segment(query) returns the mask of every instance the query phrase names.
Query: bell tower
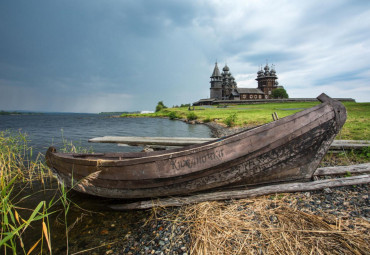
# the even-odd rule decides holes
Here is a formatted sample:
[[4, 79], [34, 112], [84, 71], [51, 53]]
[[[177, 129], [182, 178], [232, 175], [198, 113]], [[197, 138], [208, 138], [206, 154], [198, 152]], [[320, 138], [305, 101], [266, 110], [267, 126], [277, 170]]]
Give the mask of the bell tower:
[[222, 77], [219, 70], [217, 63], [216, 61], [215, 66], [213, 72], [210, 78], [211, 78], [210, 85], [211, 83], [210, 92], [210, 98], [215, 98], [213, 99], [221, 100], [222, 98]]

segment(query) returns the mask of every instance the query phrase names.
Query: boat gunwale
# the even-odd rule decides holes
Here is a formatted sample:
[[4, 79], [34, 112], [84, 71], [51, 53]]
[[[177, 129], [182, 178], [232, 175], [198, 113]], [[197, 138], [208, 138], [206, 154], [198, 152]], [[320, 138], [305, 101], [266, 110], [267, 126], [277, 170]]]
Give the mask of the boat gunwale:
[[[151, 188], [162, 186], [163, 182], [170, 182], [168, 183], [173, 184], [172, 182], [177, 179], [179, 183], [185, 181], [190, 180], [193, 176], [201, 174], [201, 176], [197, 176], [198, 179], [203, 176], [202, 172], [209, 172], [209, 170], [222, 168], [222, 166], [230, 166], [230, 161], [236, 162], [242, 160], [247, 155], [245, 155], [238, 158], [223, 162], [219, 165], [209, 168], [194, 172], [190, 172], [186, 174], [177, 175], [177, 176], [166, 177], [162, 177], [143, 179], [126, 179], [128, 180], [119, 179], [99, 178], [100, 181], [111, 183], [113, 181], [132, 183], [135, 183], [145, 181], [154, 182], [150, 184], [142, 184], [145, 185], [153, 185], [148, 188]], [[270, 147], [270, 144], [264, 146], [250, 154], [250, 158], [247, 160], [252, 160], [261, 156], [260, 154], [268, 153], [267, 147]], [[281, 138], [273, 143], [275, 144], [271, 149], [277, 149], [286, 145], [280, 142], [285, 138]], [[86, 175], [78, 174], [73, 172], [74, 179], [78, 180], [81, 179], [86, 178]], [[300, 135], [295, 136], [292, 140], [289, 141], [289, 145], [293, 140], [300, 139], [304, 135], [308, 135], [306, 134], [310, 132], [305, 132]], [[329, 120], [321, 124], [322, 125], [326, 123], [329, 123], [333, 120]], [[130, 184], [137, 188], [137, 184]], [[66, 173], [65, 170], [61, 172]], [[312, 131], [312, 128], [308, 129]], [[299, 133], [299, 130], [295, 131]], [[108, 184], [106, 188], [109, 186]]]
[[[131, 155], [129, 153], [114, 153], [114, 155], [122, 155], [122, 159], [105, 159], [104, 157], [90, 158], [86, 158], [74, 157], [75, 153], [61, 153], [57, 152], [51, 154], [55, 157], [57, 157], [67, 162], [73, 163], [77, 165], [94, 166], [98, 164], [105, 167], [119, 162], [123, 165], [134, 165], [139, 164], [172, 158], [175, 158], [189, 155], [216, 148], [222, 145], [228, 144], [240, 139], [239, 136], [244, 135], [243, 139], [247, 139], [247, 137], [256, 135], [267, 130], [273, 129], [302, 117], [330, 105], [328, 102], [324, 102], [315, 106], [277, 120], [251, 129], [242, 131], [216, 140], [200, 144], [187, 146], [183, 148], [165, 151], [154, 155], [124, 159], [125, 154]], [[148, 152], [140, 152], [136, 154], [144, 155]], [[108, 158], [109, 154], [103, 154]], [[94, 154], [90, 155], [94, 157]]]

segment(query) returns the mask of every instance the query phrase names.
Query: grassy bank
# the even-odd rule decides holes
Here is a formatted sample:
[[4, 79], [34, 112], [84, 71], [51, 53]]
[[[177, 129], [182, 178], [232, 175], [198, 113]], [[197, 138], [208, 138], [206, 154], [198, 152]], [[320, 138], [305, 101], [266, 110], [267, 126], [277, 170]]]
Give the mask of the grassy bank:
[[[200, 122], [207, 122], [214, 121], [223, 125], [228, 126], [251, 127], [267, 123], [272, 121], [272, 115], [275, 111], [280, 119], [282, 118], [318, 104], [320, 102], [301, 102], [299, 103], [272, 103], [249, 105], [236, 105], [218, 106], [204, 107], [200, 106], [194, 108], [194, 110], [189, 111], [187, 107], [171, 108], [167, 108], [155, 113], [147, 114], [123, 114], [122, 117], [167, 117], [171, 119], [179, 119], [196, 120]], [[343, 102], [346, 108], [348, 113], [347, 121], [343, 128], [339, 138], [337, 139], [358, 140], [370, 140], [370, 103]]]

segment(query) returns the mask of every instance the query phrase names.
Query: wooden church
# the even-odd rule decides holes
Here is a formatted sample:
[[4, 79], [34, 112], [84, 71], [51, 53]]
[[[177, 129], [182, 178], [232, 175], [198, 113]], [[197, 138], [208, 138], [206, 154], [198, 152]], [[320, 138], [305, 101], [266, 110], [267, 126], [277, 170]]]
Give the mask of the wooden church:
[[270, 99], [273, 90], [279, 87], [277, 80], [278, 78], [275, 70], [273, 65], [271, 69], [267, 63], [263, 72], [262, 68], [257, 72], [257, 76], [258, 88], [238, 88], [235, 79], [232, 75], [228, 66], [227, 65], [222, 69], [222, 73], [220, 73], [217, 62], [216, 62], [211, 78], [210, 85], [211, 83], [210, 92], [210, 99], [221, 100], [247, 100], [266, 99]]

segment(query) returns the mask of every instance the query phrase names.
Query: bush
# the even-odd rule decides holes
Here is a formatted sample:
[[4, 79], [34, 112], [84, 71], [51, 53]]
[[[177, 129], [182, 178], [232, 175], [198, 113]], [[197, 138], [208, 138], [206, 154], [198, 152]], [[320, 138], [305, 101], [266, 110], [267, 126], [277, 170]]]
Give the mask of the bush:
[[190, 121], [195, 120], [199, 117], [193, 112], [189, 112], [187, 115], [187, 120]]
[[208, 117], [202, 121], [204, 122], [202, 123], [208, 123], [212, 121], [210, 117]]
[[161, 111], [162, 110], [166, 108], [168, 108], [164, 105], [163, 101], [159, 101], [156, 107], [155, 112]]
[[229, 127], [230, 127], [234, 126], [237, 119], [237, 117], [236, 113], [230, 115], [224, 120], [224, 124], [225, 124]]
[[173, 120], [179, 118], [178, 114], [175, 112], [170, 112], [168, 116], [170, 120]]

